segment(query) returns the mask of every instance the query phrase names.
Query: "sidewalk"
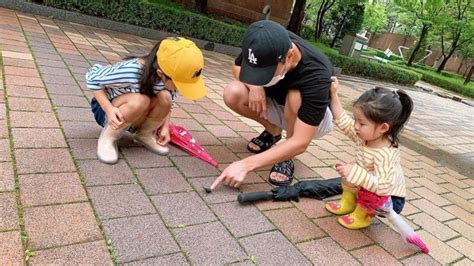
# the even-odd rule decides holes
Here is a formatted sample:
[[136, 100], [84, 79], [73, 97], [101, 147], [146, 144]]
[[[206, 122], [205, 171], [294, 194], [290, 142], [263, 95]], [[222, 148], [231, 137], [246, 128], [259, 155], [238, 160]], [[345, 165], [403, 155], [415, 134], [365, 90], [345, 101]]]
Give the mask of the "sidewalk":
[[[403, 243], [397, 233], [382, 219], [367, 229], [352, 232], [338, 225], [334, 216], [325, 211], [322, 202], [304, 199], [298, 203], [261, 202], [254, 205], [241, 206], [235, 201], [239, 191], [223, 187], [207, 196], [200, 187], [210, 184], [220, 173], [213, 167], [175, 148], [168, 157], [156, 156], [137, 146], [128, 138], [121, 140], [121, 159], [117, 165], [109, 166], [97, 161], [95, 153], [100, 127], [94, 122], [88, 103], [91, 96], [85, 85], [84, 74], [93, 63], [109, 64], [130, 53], [140, 55], [148, 52], [155, 41], [129, 35], [0, 9], [0, 138], [0, 262], [20, 266], [28, 255], [30, 264], [62, 263], [67, 264], [90, 263], [99, 264], [127, 263], [134, 264], [259, 264], [263, 265], [358, 264], [439, 264], [472, 265], [474, 258], [474, 182], [472, 176], [464, 176], [406, 147], [402, 149], [408, 188], [408, 200], [403, 214], [432, 250], [428, 256]], [[228, 110], [222, 100], [223, 87], [230, 81], [231, 57], [212, 52], [204, 52], [206, 60], [204, 73], [210, 93], [206, 99], [193, 102], [181, 98], [172, 114], [174, 123], [186, 126], [219, 163], [220, 170], [236, 159], [249, 155], [245, 147], [248, 140], [257, 134], [258, 126]], [[330, 167], [336, 162], [352, 160], [352, 143], [338, 130], [321, 140], [314, 141], [308, 150], [296, 160], [296, 174], [300, 179], [337, 177], [337, 173]], [[417, 134], [430, 125], [435, 129], [432, 114], [439, 110], [416, 100], [426, 113], [416, 113], [410, 124], [409, 134]], [[266, 170], [250, 173], [241, 189], [242, 192], [269, 190]], [[464, 131], [472, 137], [472, 120], [455, 118], [446, 131], [445, 139]], [[364, 86], [344, 83], [341, 90], [346, 103], [357, 97]], [[446, 102], [439, 105], [464, 114], [464, 110]]]

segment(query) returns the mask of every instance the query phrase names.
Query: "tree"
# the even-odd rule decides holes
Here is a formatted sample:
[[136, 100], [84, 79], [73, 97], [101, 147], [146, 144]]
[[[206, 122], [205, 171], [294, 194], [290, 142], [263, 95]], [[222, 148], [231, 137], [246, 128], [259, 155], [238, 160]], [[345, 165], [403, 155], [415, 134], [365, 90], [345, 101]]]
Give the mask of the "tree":
[[348, 5], [342, 1], [337, 5], [337, 9], [334, 9], [331, 13], [331, 23], [332, 21], [331, 29], [333, 34], [333, 38], [330, 47], [334, 47], [336, 44], [336, 42], [345, 36], [347, 32], [355, 33], [359, 32], [362, 27], [362, 25], [364, 14], [364, 4], [352, 4]]
[[295, 34], [299, 34], [301, 29], [302, 21], [304, 17], [305, 12], [306, 0], [295, 0], [295, 1], [292, 13], [287, 29], [295, 33]]
[[406, 65], [411, 67], [419, 51], [427, 36], [429, 31], [435, 22], [435, 21], [438, 16], [443, 10], [445, 6], [443, 0], [395, 0], [395, 3], [406, 10], [411, 13], [416, 17], [417, 21], [421, 21], [421, 30], [420, 35], [414, 49], [409, 58]]
[[[446, 64], [455, 51], [471, 43], [474, 38], [474, 24], [473, 20], [474, 18], [472, 8], [471, 0], [456, 0], [451, 2], [447, 6], [447, 11], [442, 16], [439, 28], [440, 41], [442, 54], [442, 60], [437, 69], [438, 74], [444, 69]], [[451, 42], [448, 47], [448, 43]]]
[[383, 29], [387, 26], [387, 13], [385, 8], [382, 4], [373, 3], [365, 6], [363, 21], [362, 26], [364, 28], [372, 34], [371, 36], [373, 36], [377, 34]]
[[319, 40], [321, 38], [324, 26], [324, 17], [325, 15], [328, 11], [336, 2], [336, 0], [322, 0], [317, 13], [315, 31], [315, 40]]

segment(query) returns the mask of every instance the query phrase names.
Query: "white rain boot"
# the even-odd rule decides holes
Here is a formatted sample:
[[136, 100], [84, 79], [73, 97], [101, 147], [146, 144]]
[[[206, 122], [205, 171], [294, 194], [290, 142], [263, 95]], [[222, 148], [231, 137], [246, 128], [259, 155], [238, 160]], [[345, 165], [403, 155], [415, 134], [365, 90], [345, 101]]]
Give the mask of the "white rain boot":
[[158, 126], [160, 125], [161, 121], [151, 120], [153, 119], [148, 118], [137, 130], [134, 136], [135, 141], [141, 144], [150, 151], [156, 154], [161, 155], [166, 155], [170, 152], [168, 147], [157, 144], [156, 135], [156, 131]]
[[97, 149], [97, 155], [99, 160], [104, 163], [109, 164], [113, 164], [117, 163], [118, 159], [118, 150], [116, 141], [120, 139], [123, 133], [129, 126], [125, 126], [118, 129], [114, 129], [107, 124], [102, 130], [98, 140]]

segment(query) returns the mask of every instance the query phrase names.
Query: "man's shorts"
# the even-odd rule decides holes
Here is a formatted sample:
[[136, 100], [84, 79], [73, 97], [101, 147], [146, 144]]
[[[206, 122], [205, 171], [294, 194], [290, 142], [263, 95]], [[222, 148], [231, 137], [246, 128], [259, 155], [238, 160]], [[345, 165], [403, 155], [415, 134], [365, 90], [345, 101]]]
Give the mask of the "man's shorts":
[[[277, 103], [274, 99], [268, 97], [266, 98], [267, 106], [267, 113], [269, 122], [276, 125], [285, 130], [287, 130], [286, 122], [284, 116], [284, 106]], [[317, 139], [321, 138], [332, 131], [333, 127], [333, 116], [328, 106], [325, 115], [318, 128], [318, 130], [313, 138]]]

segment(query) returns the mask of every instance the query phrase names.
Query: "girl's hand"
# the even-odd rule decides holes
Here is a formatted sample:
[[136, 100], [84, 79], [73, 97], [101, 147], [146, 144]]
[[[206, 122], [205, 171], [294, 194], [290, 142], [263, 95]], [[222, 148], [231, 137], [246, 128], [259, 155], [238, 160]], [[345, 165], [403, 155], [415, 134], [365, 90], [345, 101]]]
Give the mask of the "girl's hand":
[[108, 124], [114, 129], [118, 129], [122, 126], [123, 126], [125, 121], [122, 114], [118, 108], [114, 106], [113, 106], [108, 109], [107, 109], [106, 113]]
[[336, 76], [332, 76], [331, 79], [332, 82], [331, 83], [330, 92], [331, 90], [331, 95], [337, 95], [337, 91], [339, 83], [337, 78]]
[[348, 164], [344, 164], [346, 165], [340, 164], [336, 165], [336, 171], [340, 174], [343, 179], [346, 179], [347, 176], [351, 171], [354, 165], [354, 163], [350, 163]]
[[169, 127], [168, 125], [164, 125], [159, 129], [158, 133], [157, 144], [164, 146], [169, 143], [170, 139]]

